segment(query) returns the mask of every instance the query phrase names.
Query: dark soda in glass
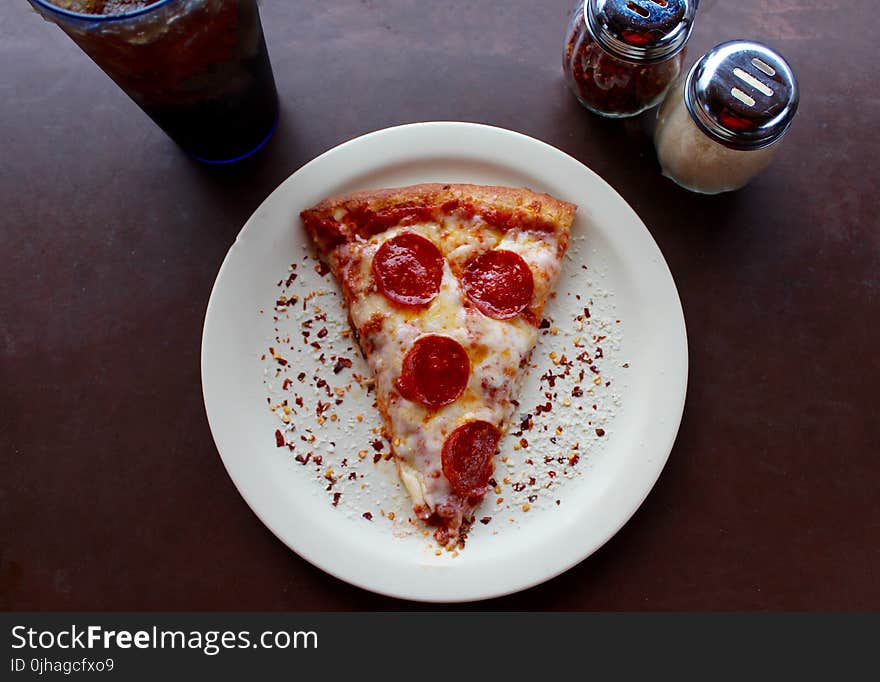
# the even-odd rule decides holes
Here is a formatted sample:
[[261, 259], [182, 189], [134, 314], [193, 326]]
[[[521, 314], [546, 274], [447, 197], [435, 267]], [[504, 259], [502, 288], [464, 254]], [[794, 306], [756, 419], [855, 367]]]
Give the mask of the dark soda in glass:
[[264, 145], [278, 124], [277, 92], [255, 0], [64, 0], [30, 0], [43, 16], [58, 24], [177, 144], [201, 162], [220, 163], [235, 161], [248, 156]]

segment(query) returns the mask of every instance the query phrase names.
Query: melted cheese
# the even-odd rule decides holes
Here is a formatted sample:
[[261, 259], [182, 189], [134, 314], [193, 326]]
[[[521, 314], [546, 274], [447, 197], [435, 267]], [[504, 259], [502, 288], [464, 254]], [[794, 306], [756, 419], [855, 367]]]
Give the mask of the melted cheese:
[[[486, 420], [504, 431], [513, 411], [523, 371], [537, 338], [537, 329], [520, 316], [507, 320], [495, 320], [484, 315], [472, 306], [462, 304], [467, 298], [452, 269], [460, 269], [472, 257], [495, 247], [517, 252], [532, 268], [535, 284], [533, 307], [541, 308], [559, 269], [558, 238], [552, 234], [534, 234], [512, 231], [505, 234], [487, 228], [477, 216], [466, 224], [447, 218], [440, 224], [428, 223], [390, 229], [366, 241], [346, 246], [346, 282], [351, 294], [349, 302], [351, 319], [367, 352], [367, 360], [375, 376], [379, 405], [385, 411], [401, 478], [416, 507], [425, 510], [425, 516], [441, 507], [462, 516], [464, 502], [457, 499], [442, 471], [442, 451], [445, 440], [454, 429], [469, 420]], [[376, 288], [371, 271], [372, 259], [383, 242], [404, 231], [417, 233], [431, 240], [446, 257], [439, 294], [426, 309], [412, 310], [393, 306]], [[471, 363], [471, 373], [465, 392], [454, 402], [435, 412], [400, 396], [393, 383], [400, 376], [404, 356], [421, 335], [440, 334], [456, 339], [467, 352]]]

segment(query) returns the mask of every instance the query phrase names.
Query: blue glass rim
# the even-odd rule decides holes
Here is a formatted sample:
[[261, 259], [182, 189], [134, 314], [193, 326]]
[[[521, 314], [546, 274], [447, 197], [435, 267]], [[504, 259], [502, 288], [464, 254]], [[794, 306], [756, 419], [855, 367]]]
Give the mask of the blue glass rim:
[[235, 157], [227, 159], [210, 159], [197, 156], [193, 154], [189, 154], [190, 158], [200, 163], [211, 165], [221, 165], [232, 164], [243, 160], [255, 154], [265, 147], [276, 131], [278, 127], [280, 119], [280, 112], [276, 112], [273, 123], [265, 137], [254, 147], [248, 151]]
[[54, 4], [49, 0], [29, 0], [51, 14], [68, 19], [75, 19], [81, 21], [101, 23], [123, 20], [133, 18], [153, 11], [176, 0], [156, 0], [152, 3], [144, 7], [138, 9], [116, 14], [92, 14], [77, 12], [63, 8]]

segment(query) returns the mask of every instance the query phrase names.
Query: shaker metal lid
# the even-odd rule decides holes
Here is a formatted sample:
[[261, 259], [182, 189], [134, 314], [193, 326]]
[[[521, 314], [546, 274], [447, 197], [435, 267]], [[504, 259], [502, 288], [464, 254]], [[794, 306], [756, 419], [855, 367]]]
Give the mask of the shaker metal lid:
[[752, 41], [736, 40], [723, 43], [713, 48], [696, 63], [688, 75], [684, 90], [685, 103], [695, 123], [712, 138], [733, 149], [752, 150], [768, 146], [783, 136], [797, 111], [799, 96], [797, 81], [791, 68], [781, 56], [767, 46]]
[[673, 56], [683, 48], [690, 34], [699, 0], [584, 0], [584, 13], [586, 24], [595, 41], [614, 56], [628, 60], [642, 62], [658, 62]]

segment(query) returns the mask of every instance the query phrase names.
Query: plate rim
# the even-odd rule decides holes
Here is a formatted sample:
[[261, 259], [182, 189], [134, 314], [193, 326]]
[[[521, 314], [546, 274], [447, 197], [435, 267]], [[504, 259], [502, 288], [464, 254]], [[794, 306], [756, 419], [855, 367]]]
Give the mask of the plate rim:
[[[564, 573], [594, 554], [619, 532], [641, 507], [654, 487], [668, 461], [678, 435], [686, 402], [689, 374], [689, 354], [686, 324], [680, 295], [668, 264], [652, 234], [634, 208], [603, 178], [581, 161], [549, 143], [526, 134], [498, 126], [462, 121], [438, 120], [402, 124], [383, 128], [352, 137], [333, 146], [306, 162], [277, 184], [246, 220], [227, 252], [217, 272], [205, 310], [200, 349], [200, 377], [204, 407], [212, 437], [223, 466], [240, 496], [255, 515], [283, 544], [300, 557], [333, 577], [365, 590], [388, 597], [426, 603], [467, 603], [502, 597], [535, 587]], [[206, 348], [212, 309], [217, 307], [216, 299], [220, 281], [234, 256], [237, 246], [274, 195], [299, 175], [326, 161], [346, 147], [368, 143], [373, 138], [390, 135], [408, 130], [439, 128], [454, 128], [459, 127], [495, 135], [512, 136], [542, 147], [580, 166], [611, 197], [619, 201], [633, 215], [649, 245], [659, 257], [659, 264], [666, 274], [677, 313], [675, 321], [681, 344], [679, 349], [681, 395], [675, 410], [669, 412], [668, 443], [656, 449], [657, 456], [650, 482], [641, 489], [638, 499], [613, 528], [609, 526], [600, 541], [591, 543], [578, 552], [577, 557], [537, 576], [513, 581], [500, 589], [485, 589], [468, 592], [456, 597], [421, 594], [411, 590], [396, 590], [377, 586], [364, 579], [344, 572], [317, 557], [311, 552], [295, 545], [247, 496], [235, 476], [219, 442], [218, 431], [212, 418], [206, 382]]]

